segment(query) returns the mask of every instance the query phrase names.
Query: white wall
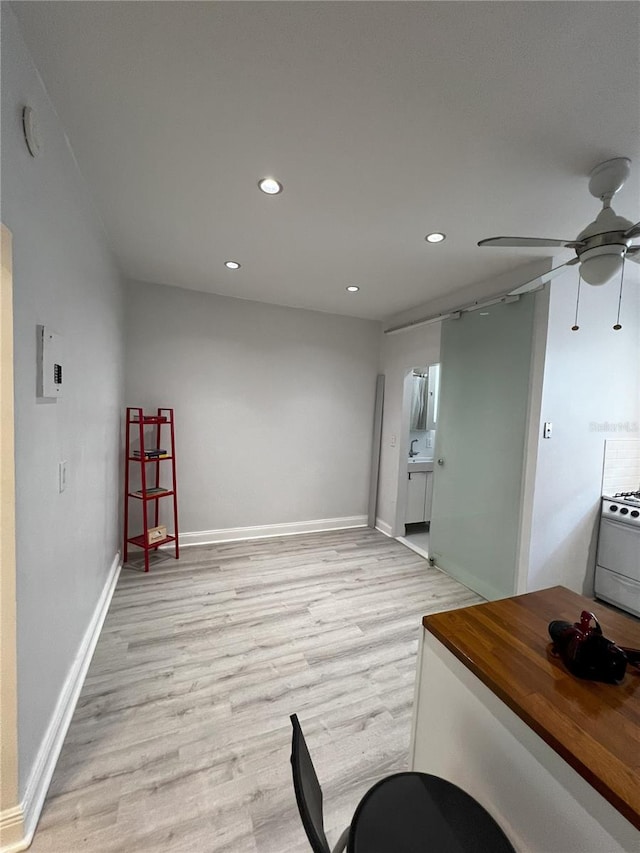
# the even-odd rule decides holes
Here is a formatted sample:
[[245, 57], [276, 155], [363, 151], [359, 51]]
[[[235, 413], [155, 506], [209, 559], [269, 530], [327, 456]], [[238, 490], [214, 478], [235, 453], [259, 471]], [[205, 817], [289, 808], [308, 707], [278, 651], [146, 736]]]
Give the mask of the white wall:
[[552, 258], [542, 258], [518, 267], [500, 275], [472, 283], [466, 283], [448, 293], [390, 317], [384, 325], [386, 329], [432, 317], [463, 307], [472, 305], [476, 302], [501, 296], [520, 285], [552, 269]]
[[[618, 281], [599, 288], [583, 284], [580, 302], [579, 331], [571, 332], [574, 319], [577, 275], [573, 270], [551, 284], [546, 354], [542, 395], [541, 421], [553, 422], [552, 439], [539, 438], [532, 522], [532, 541], [529, 558], [528, 589], [534, 590], [560, 583], [580, 593], [592, 596], [605, 444], [606, 439], [637, 438], [640, 414], [640, 270], [635, 264], [627, 263], [621, 321], [624, 329], [614, 332], [618, 295]], [[629, 432], [618, 431], [617, 424], [628, 425]]]
[[380, 327], [376, 322], [263, 304], [164, 286], [135, 282], [129, 286], [126, 317], [126, 405], [149, 407], [172, 406], [176, 413], [180, 532], [195, 533], [366, 515]]
[[[612, 496], [620, 492], [636, 491], [640, 490], [640, 438], [634, 439], [614, 439], [606, 439], [603, 472], [603, 494]], [[615, 430], [640, 433], [639, 424], [629, 422], [617, 424], [610, 424], [606, 422], [601, 426], [608, 431]]]
[[[395, 530], [398, 483], [401, 462], [406, 462], [408, 450], [409, 433], [403, 434], [403, 396], [406, 377], [414, 367], [425, 367], [440, 362], [440, 324], [436, 323], [391, 335], [383, 335], [381, 343], [380, 372], [385, 374], [385, 388], [377, 515], [377, 524], [386, 534], [403, 535], [403, 530]], [[395, 446], [391, 445], [395, 435]]]
[[[45, 92], [22, 39], [13, 12], [2, 3], [2, 219], [13, 234], [15, 375], [15, 404], [18, 694], [20, 794], [24, 792], [58, 699], [119, 547], [118, 519], [120, 423], [122, 396], [121, 282], [61, 126]], [[64, 337], [64, 396], [55, 404], [36, 401], [36, 324], [46, 324]], [[21, 112], [24, 103], [34, 107], [44, 152], [35, 160], [29, 155], [22, 136]], [[58, 494], [58, 461], [67, 459], [69, 483], [64, 494]]]

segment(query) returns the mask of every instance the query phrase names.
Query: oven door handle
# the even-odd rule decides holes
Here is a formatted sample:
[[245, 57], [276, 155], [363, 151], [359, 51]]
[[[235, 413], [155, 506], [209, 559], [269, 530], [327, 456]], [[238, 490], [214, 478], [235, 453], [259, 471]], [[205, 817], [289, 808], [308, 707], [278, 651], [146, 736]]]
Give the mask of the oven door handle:
[[631, 529], [640, 529], [635, 524], [625, 521], [621, 521], [616, 518], [615, 519], [608, 516], [602, 516], [601, 519], [602, 524], [608, 523], [616, 527]]

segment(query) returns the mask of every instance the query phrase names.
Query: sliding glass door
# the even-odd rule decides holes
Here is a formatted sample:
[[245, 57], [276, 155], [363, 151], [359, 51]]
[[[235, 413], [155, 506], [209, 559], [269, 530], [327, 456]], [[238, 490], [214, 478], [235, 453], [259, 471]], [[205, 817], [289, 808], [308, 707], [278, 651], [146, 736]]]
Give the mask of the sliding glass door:
[[437, 426], [430, 553], [438, 566], [490, 600], [512, 595], [515, 591], [524, 453], [532, 346], [534, 295], [527, 295], [516, 302], [491, 306], [482, 311], [463, 313], [459, 319], [443, 321], [441, 350], [440, 405]]

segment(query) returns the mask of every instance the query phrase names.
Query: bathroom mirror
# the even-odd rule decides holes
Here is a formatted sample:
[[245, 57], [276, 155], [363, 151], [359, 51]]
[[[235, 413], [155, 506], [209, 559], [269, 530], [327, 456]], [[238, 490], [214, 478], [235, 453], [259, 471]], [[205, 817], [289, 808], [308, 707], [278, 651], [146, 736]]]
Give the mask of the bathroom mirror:
[[428, 428], [429, 390], [428, 373], [428, 369], [424, 369], [414, 368], [412, 380], [412, 397], [410, 423], [410, 432], [425, 432]]
[[414, 368], [412, 379], [412, 398], [410, 428], [411, 432], [421, 432], [435, 430], [437, 425], [440, 364], [435, 364], [425, 368]]

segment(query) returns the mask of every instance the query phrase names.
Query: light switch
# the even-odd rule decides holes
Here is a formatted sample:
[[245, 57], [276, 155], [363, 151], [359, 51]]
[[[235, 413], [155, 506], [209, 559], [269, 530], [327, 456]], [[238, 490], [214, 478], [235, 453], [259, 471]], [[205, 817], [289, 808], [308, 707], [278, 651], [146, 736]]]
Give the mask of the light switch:
[[551, 438], [552, 432], [552, 422], [546, 422], [544, 423], [543, 434], [543, 439], [547, 439]]
[[67, 461], [59, 461], [59, 493], [65, 492], [67, 481]]
[[396, 446], [397, 438], [395, 434], [392, 434], [390, 440], [390, 445], [391, 447], [395, 447]]

